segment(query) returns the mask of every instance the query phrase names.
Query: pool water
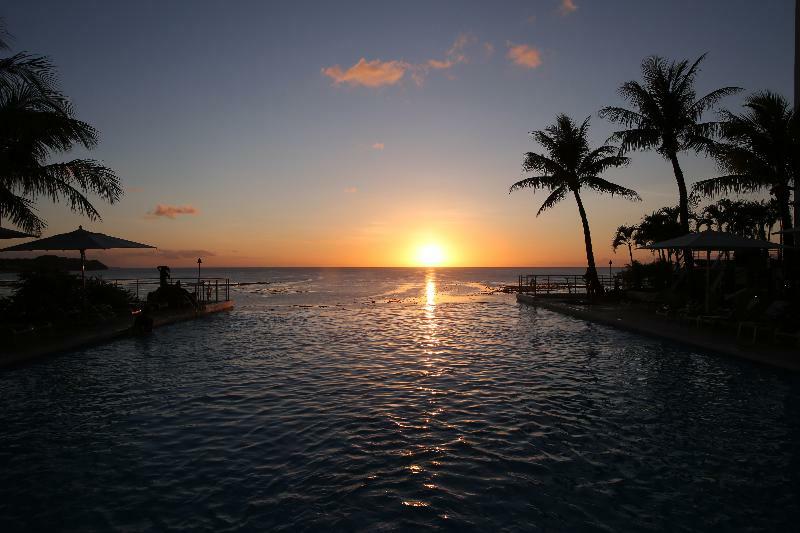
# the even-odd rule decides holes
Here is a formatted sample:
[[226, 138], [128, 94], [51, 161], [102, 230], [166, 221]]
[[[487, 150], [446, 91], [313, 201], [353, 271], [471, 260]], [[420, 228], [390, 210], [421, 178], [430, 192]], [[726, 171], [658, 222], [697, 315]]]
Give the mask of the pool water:
[[0, 375], [0, 530], [143, 531], [188, 530], [239, 531], [388, 531], [403, 530], [616, 531], [793, 530], [800, 519], [800, 376], [784, 371], [715, 356], [518, 304], [508, 295], [490, 293], [490, 288], [516, 279], [517, 271], [498, 269], [252, 269], [226, 273], [235, 280], [253, 283], [234, 289], [235, 311], [156, 330], [153, 335], [62, 354]]

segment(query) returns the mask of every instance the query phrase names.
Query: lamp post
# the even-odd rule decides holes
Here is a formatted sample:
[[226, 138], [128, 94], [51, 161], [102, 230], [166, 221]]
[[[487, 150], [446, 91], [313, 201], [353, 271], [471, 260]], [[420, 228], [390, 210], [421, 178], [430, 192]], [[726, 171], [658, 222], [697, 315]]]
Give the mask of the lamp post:
[[197, 262], [198, 273], [197, 277], [198, 287], [200, 283], [201, 273], [201, 269], [202, 259], [198, 257]]
[[612, 278], [613, 278], [612, 269], [612, 260], [609, 260], [609, 277]]

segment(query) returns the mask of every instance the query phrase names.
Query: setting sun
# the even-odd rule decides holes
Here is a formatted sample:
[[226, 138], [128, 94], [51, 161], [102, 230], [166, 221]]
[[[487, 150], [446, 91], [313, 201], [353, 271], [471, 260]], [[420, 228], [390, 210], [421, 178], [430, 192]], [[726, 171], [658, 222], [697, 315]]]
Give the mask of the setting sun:
[[439, 266], [443, 263], [445, 258], [442, 247], [437, 244], [427, 244], [418, 248], [417, 257], [417, 262], [424, 266]]

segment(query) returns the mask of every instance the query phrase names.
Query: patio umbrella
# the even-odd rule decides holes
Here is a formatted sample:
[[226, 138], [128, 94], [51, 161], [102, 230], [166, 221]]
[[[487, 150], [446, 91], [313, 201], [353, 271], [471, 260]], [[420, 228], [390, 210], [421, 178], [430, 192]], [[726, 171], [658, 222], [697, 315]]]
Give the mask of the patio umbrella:
[[0, 239], [13, 239], [22, 238], [35, 237], [35, 235], [30, 234], [11, 229], [5, 228], [0, 227]]
[[46, 250], [80, 250], [82, 283], [85, 289], [85, 252], [90, 249], [143, 248], [154, 248], [156, 247], [98, 233], [88, 232], [80, 226], [77, 230], [40, 239], [5, 248], [0, 251], [23, 251]]
[[744, 237], [729, 233], [709, 230], [704, 232], [690, 233], [682, 236], [652, 244], [642, 248], [651, 250], [666, 249], [685, 249], [705, 251], [707, 264], [706, 271], [705, 311], [709, 312], [710, 290], [710, 251], [723, 251], [765, 249], [781, 249], [782, 245], [766, 241]]

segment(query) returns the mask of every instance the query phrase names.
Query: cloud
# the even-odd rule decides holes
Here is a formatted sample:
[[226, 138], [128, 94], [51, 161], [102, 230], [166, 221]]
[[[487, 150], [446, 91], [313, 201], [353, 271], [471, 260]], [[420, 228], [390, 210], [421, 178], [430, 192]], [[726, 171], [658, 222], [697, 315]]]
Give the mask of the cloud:
[[322, 74], [330, 78], [336, 86], [344, 84], [351, 86], [361, 86], [371, 88], [376, 88], [395, 85], [402, 82], [407, 74], [418, 86], [423, 84], [425, 77], [432, 71], [443, 71], [448, 70], [459, 64], [470, 62], [465, 50], [477, 41], [472, 34], [463, 33], [458, 35], [451, 47], [446, 51], [443, 58], [432, 58], [420, 63], [411, 63], [404, 60], [397, 60], [383, 61], [379, 59], [368, 61], [363, 57], [354, 65], [345, 70], [339, 65], [322, 68]]
[[433, 69], [446, 69], [450, 68], [455, 64], [449, 60], [443, 60], [429, 59], [426, 65]]
[[403, 61], [382, 61], [378, 59], [369, 61], [362, 57], [356, 64], [344, 71], [339, 65], [321, 69], [322, 73], [332, 79], [335, 85], [347, 84], [351, 86], [363, 86], [373, 88], [396, 84], [401, 81], [410, 65]]
[[165, 204], [157, 204], [157, 206], [147, 214], [157, 217], [168, 217], [166, 218], [174, 219], [176, 215], [194, 215], [198, 213], [198, 210], [194, 207], [190, 205], [176, 206]]
[[185, 250], [170, 250], [158, 249], [157, 255], [166, 259], [178, 260], [181, 259], [193, 259], [205, 257], [212, 257], [216, 255], [213, 251], [198, 249], [193, 250], [189, 249]]
[[516, 45], [508, 41], [509, 51], [508, 49], [507, 57], [515, 64], [523, 68], [532, 69], [538, 67], [542, 63], [540, 50], [526, 44], [520, 44]]
[[158, 249], [154, 250], [135, 250], [119, 249], [104, 251], [107, 256], [121, 258], [135, 258], [139, 257], [150, 258], [157, 258], [171, 260], [191, 259], [195, 260], [202, 257], [212, 257], [216, 255], [213, 251], [201, 249]]
[[487, 58], [491, 57], [494, 53], [495, 49], [494, 45], [490, 42], [484, 42], [483, 44], [484, 52]]
[[358, 188], [354, 186], [350, 186], [352, 187], [346, 187], [344, 190], [344, 192], [349, 194], [353, 194], [358, 192]]
[[386, 145], [382, 142], [376, 142], [370, 146], [372, 147], [370, 148], [381, 151], [384, 150], [385, 146]]
[[576, 11], [578, 7], [573, 0], [561, 0], [561, 5], [559, 10], [562, 15], [568, 15]]
[[478, 40], [472, 35], [467, 33], [463, 33], [458, 35], [451, 47], [445, 53], [445, 59], [430, 59], [420, 67], [436, 70], [447, 70], [459, 64], [468, 63], [469, 59], [465, 52], [466, 48]]
[[142, 187], [132, 186], [127, 186], [129, 187], [125, 187], [126, 194], [127, 193], [139, 193], [143, 192], [144, 189]]

